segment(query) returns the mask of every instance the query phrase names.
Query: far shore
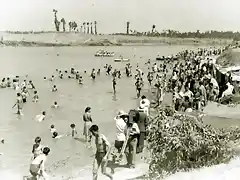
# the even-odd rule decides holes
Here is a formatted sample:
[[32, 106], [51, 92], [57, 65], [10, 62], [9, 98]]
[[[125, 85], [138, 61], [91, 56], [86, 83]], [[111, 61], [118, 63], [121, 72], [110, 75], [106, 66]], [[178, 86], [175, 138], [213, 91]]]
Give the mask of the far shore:
[[1, 40], [0, 42], [0, 46], [25, 47], [53, 47], [76, 46], [155, 46], [178, 45], [201, 46], [218, 46], [227, 45], [232, 43], [232, 39], [223, 39], [191, 38], [180, 38], [158, 37], [137, 36], [129, 35], [96, 35], [86, 34], [78, 32], [33, 32], [35, 33], [17, 32], [12, 33], [6, 32], [0, 32], [0, 36]]

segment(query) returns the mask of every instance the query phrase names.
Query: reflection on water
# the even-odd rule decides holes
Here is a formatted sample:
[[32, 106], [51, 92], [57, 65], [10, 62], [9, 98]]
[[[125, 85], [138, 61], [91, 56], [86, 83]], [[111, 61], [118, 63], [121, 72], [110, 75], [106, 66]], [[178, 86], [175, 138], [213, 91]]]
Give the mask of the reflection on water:
[[[55, 173], [63, 173], [75, 168], [91, 164], [92, 158], [91, 159], [92, 152], [87, 149], [81, 141], [83, 129], [83, 123], [82, 116], [84, 109], [88, 106], [92, 107], [92, 112], [93, 122], [99, 125], [102, 132], [106, 134], [110, 141], [113, 141], [115, 137], [115, 123], [113, 119], [119, 109], [127, 110], [137, 107], [136, 93], [134, 85], [134, 79], [130, 78], [126, 78], [124, 74], [117, 82], [117, 94], [112, 94], [112, 78], [105, 75], [103, 68], [104, 64], [112, 64], [113, 68], [124, 69], [126, 63], [114, 63], [112, 58], [95, 58], [94, 53], [99, 49], [95, 47], [34, 48], [9, 48], [0, 48], [1, 59], [0, 57], [0, 77], [19, 75], [23, 77], [28, 73], [28, 80], [33, 80], [38, 91], [40, 99], [39, 103], [32, 103], [30, 97], [23, 109], [23, 116], [19, 116], [15, 114], [16, 109], [11, 108], [15, 102], [16, 92], [11, 89], [0, 89], [0, 137], [4, 137], [6, 142], [4, 145], [0, 145], [0, 152], [4, 152], [4, 156], [0, 156], [1, 165], [1, 169], [10, 170], [15, 173], [26, 175], [30, 161], [32, 144], [36, 136], [41, 136], [43, 144], [49, 146], [51, 150], [47, 164], [54, 169]], [[146, 71], [144, 64], [149, 58], [155, 59], [158, 54], [163, 56], [174, 54], [190, 47], [178, 46], [144, 47], [138, 46], [133, 52], [133, 47], [107, 47], [108, 50], [115, 52], [117, 57], [121, 54], [126, 58], [130, 58], [134, 67], [138, 63]], [[83, 85], [79, 85], [76, 80], [67, 78], [63, 79], [57, 79], [53, 82], [44, 81], [43, 76], [49, 77], [56, 74], [56, 69], [66, 70], [71, 68], [74, 63], [74, 68], [78, 69], [83, 77]], [[68, 137], [54, 141], [49, 130], [50, 125], [54, 124], [60, 135], [70, 131], [69, 125], [74, 122], [80, 139], [76, 140]], [[76, 160], [72, 160], [66, 166], [66, 168], [54, 168], [50, 165], [56, 162], [70, 156], [74, 156]], [[46, 120], [41, 123], [37, 123], [34, 119], [36, 115], [43, 111], [47, 112]], [[90, 80], [90, 72], [93, 68], [97, 69], [101, 68], [101, 76], [97, 76], [95, 81]], [[51, 109], [50, 107], [56, 100], [61, 107], [58, 109]], [[54, 93], [49, 90], [54, 84], [58, 87], [59, 91]], [[86, 69], [87, 73], [83, 73]], [[133, 59], [134, 53], [136, 55]]]

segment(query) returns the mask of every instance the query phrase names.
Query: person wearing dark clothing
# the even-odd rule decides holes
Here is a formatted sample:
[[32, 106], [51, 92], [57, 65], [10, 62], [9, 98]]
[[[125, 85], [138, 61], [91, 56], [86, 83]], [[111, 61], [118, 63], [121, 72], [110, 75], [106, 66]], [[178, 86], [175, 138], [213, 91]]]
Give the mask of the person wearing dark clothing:
[[137, 123], [140, 131], [140, 136], [139, 134], [137, 149], [137, 153], [141, 153], [143, 151], [144, 145], [144, 140], [146, 139], [146, 135], [148, 123], [148, 116], [147, 116], [145, 112], [144, 114], [144, 109], [140, 107], [139, 108], [138, 110], [139, 114]]

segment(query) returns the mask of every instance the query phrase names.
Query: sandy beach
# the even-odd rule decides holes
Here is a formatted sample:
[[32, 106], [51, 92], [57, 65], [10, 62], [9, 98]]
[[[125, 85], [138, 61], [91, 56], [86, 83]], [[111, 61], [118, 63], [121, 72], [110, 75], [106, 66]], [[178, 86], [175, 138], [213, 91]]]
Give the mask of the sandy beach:
[[133, 46], [143, 46], [141, 45], [149, 46], [176, 45], [209, 46], [218, 46], [227, 45], [233, 41], [230, 39], [210, 39], [204, 38], [206, 39], [192, 38], [179, 38], [157, 37], [138, 36], [128, 35], [93, 35], [81, 33], [75, 32], [77, 33], [67, 32], [44, 32], [24, 33], [18, 32], [16, 33], [0, 32], [0, 37], [3, 39], [0, 42], [0, 46], [21, 46], [32, 47], [39, 46], [43, 47], [54, 46], [120, 46], [124, 45], [124, 46], [128, 45]]

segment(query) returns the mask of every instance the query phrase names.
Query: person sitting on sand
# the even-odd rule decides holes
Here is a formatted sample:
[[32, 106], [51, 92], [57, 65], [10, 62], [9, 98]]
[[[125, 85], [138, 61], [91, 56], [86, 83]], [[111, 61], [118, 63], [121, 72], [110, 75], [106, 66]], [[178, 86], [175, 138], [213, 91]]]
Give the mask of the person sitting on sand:
[[52, 88], [52, 92], [56, 92], [58, 90], [55, 84]]
[[33, 102], [38, 102], [39, 101], [39, 97], [37, 93], [37, 91], [34, 91], [33, 101], [32, 99]]
[[50, 148], [46, 147], [44, 147], [43, 150], [42, 154], [41, 154], [38, 156], [32, 161], [30, 166], [30, 170], [29, 170], [32, 176], [33, 176], [32, 180], [37, 180], [41, 178], [46, 179], [48, 179], [48, 176], [46, 172], [45, 171], [45, 163], [47, 159], [47, 157], [50, 152]]
[[59, 108], [59, 106], [57, 102], [55, 101], [52, 106], [52, 108]]
[[108, 177], [112, 180], [113, 179], [112, 175], [107, 173], [106, 170], [106, 166], [104, 165], [104, 161], [105, 163], [107, 157], [106, 156], [107, 153], [110, 148], [110, 145], [107, 139], [104, 135], [99, 132], [99, 127], [96, 125], [92, 125], [89, 130], [95, 137], [96, 152], [95, 157], [93, 164], [93, 180], [97, 180], [98, 176], [98, 170], [101, 165], [102, 174], [103, 174]]
[[35, 139], [35, 143], [33, 145], [32, 151], [33, 155], [33, 159], [34, 159], [41, 154], [42, 154], [42, 150], [41, 139], [40, 137], [36, 137]]
[[45, 111], [44, 111], [39, 115], [37, 115], [35, 119], [37, 120], [35, 121], [42, 122], [44, 119], [45, 121], [46, 113]]

